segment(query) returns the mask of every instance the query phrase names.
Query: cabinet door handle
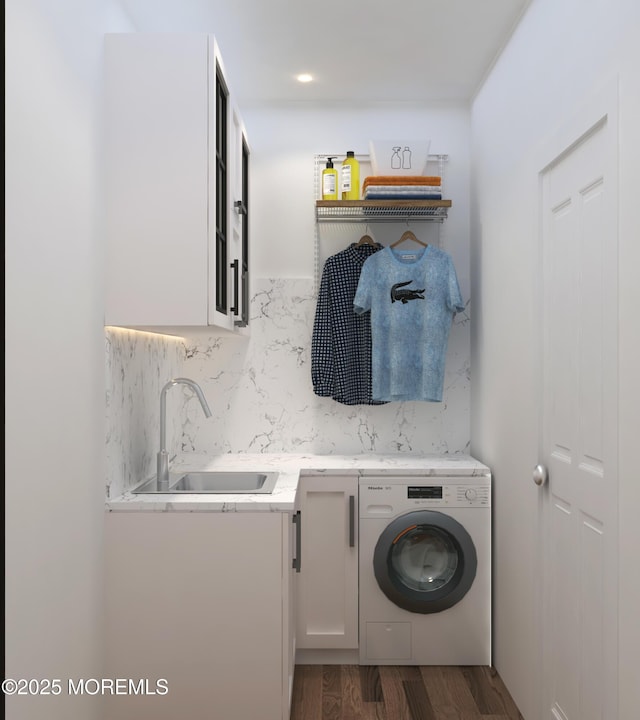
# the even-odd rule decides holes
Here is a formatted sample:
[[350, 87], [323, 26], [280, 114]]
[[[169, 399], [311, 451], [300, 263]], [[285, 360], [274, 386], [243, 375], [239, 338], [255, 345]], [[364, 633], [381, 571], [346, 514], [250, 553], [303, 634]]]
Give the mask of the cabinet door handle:
[[234, 206], [237, 210], [238, 215], [247, 215], [247, 208], [243, 202], [242, 200], [238, 200], [234, 202]]
[[350, 494], [349, 499], [349, 547], [355, 547], [355, 496]]
[[292, 517], [292, 521], [296, 526], [296, 542], [295, 555], [293, 559], [292, 566], [298, 574], [301, 572], [301, 511], [297, 511]]
[[230, 309], [232, 314], [237, 315], [239, 307], [238, 309], [239, 304], [238, 300], [239, 294], [239, 262], [236, 258], [230, 265], [234, 272], [234, 304]]
[[248, 288], [248, 271], [243, 269], [240, 276], [242, 289], [241, 296], [242, 300], [241, 301], [240, 320], [234, 320], [234, 326], [241, 327], [246, 327], [248, 324], [249, 305]]

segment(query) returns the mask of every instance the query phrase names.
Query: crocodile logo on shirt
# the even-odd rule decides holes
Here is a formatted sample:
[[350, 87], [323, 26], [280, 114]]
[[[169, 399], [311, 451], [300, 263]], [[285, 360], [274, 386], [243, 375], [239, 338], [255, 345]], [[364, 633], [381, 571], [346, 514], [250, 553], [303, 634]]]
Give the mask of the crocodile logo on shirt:
[[425, 299], [424, 293], [426, 289], [410, 289], [405, 287], [411, 284], [413, 280], [394, 284], [391, 289], [390, 294], [392, 303], [399, 301], [405, 304], [410, 300]]

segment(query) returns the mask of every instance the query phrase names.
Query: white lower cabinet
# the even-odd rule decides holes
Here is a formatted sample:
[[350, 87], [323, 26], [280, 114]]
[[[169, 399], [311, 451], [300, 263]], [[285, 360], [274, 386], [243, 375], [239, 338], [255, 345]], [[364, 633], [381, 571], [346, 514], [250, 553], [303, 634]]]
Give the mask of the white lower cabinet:
[[296, 643], [299, 650], [348, 650], [358, 648], [358, 479], [356, 475], [301, 475], [298, 492], [298, 504], [301, 515], [301, 569], [296, 578], [297, 592], [297, 622]]
[[290, 514], [269, 512], [214, 513], [206, 512], [114, 512], [106, 514], [105, 677], [127, 680], [129, 691], [119, 694], [105, 693], [105, 720], [249, 720], [286, 720], [289, 716], [295, 645], [293, 637], [294, 609], [291, 596], [295, 537]]

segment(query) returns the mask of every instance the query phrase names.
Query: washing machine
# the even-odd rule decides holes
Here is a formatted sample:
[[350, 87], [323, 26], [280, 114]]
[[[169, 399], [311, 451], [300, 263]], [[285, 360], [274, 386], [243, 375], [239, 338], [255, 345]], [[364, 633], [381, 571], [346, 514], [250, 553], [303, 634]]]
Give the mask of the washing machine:
[[491, 665], [491, 476], [488, 468], [469, 461], [466, 471], [460, 466], [457, 474], [413, 476], [361, 476], [359, 483], [359, 647], [360, 665]]

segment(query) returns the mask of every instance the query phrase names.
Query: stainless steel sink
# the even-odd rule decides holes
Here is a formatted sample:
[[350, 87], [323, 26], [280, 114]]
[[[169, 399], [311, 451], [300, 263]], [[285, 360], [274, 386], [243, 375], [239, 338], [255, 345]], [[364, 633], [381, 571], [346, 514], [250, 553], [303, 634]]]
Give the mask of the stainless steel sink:
[[157, 481], [155, 477], [133, 490], [133, 494], [208, 494], [212, 493], [223, 494], [269, 494], [273, 492], [278, 476], [278, 472], [214, 471], [200, 471], [170, 475], [169, 489], [160, 491], [157, 487]]

